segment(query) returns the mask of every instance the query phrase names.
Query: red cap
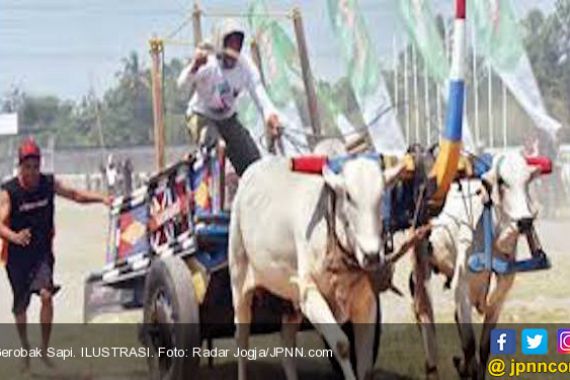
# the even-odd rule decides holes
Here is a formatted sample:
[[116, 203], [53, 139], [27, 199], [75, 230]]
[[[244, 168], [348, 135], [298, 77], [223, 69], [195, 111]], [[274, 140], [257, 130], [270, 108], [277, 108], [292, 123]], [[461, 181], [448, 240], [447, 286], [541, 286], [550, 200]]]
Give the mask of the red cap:
[[39, 147], [36, 143], [33, 138], [28, 138], [23, 140], [20, 145], [18, 151], [19, 162], [21, 163], [25, 159], [33, 157], [39, 159], [41, 156], [41, 152]]

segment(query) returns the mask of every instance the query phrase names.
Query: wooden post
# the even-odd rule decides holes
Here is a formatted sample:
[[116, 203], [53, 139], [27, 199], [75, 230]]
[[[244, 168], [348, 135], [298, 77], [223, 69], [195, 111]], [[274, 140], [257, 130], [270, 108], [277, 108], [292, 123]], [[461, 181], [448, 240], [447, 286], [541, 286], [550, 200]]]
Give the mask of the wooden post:
[[[193, 27], [194, 47], [198, 47], [202, 41], [201, 16], [202, 12], [197, 1], [194, 3], [194, 7], [192, 15]], [[190, 88], [189, 94], [189, 98], [192, 98], [195, 92], [195, 83]]]
[[[252, 59], [258, 70], [260, 77], [262, 83], [265, 88], [266, 82], [264, 74], [259, 46], [255, 38], [252, 38], [250, 45], [250, 50]], [[270, 138], [267, 127], [265, 130], [265, 140], [267, 145], [267, 149], [269, 153], [274, 154], [276, 153], [275, 148], [275, 141]]]
[[[250, 44], [250, 48], [252, 59], [254, 63], [258, 69], [263, 86], [266, 88], [267, 84], [263, 69], [263, 65], [259, 45], [254, 37]], [[267, 149], [269, 153], [273, 154], [277, 154], [277, 148], [279, 148], [281, 154], [284, 154], [284, 149], [282, 141], [279, 137], [275, 138], [269, 137], [269, 131], [266, 127], [265, 132], [265, 140], [267, 145]]]
[[321, 134], [321, 126], [318, 107], [317, 98], [310, 66], [302, 19], [301, 13], [298, 7], [293, 10], [293, 21], [300, 59], [302, 74], [308, 102], [309, 115], [313, 132], [317, 138], [307, 139], [312, 145], [316, 144], [318, 138]]
[[161, 55], [163, 51], [163, 41], [157, 38], [153, 38], [149, 41], [150, 45], [150, 52], [152, 60], [152, 67], [151, 71], [152, 81], [153, 118], [154, 124], [154, 135], [156, 167], [158, 171], [162, 170], [165, 166], [164, 145], [165, 135], [163, 111], [162, 66], [162, 60]]
[[[192, 15], [193, 32], [194, 42], [194, 47], [197, 48], [201, 44], [202, 40], [201, 16], [202, 12], [199, 6], [198, 1], [195, 0]], [[189, 90], [188, 99], [190, 99], [194, 96], [196, 89], [196, 85], [192, 84]]]
[[260, 75], [261, 81], [264, 86], [266, 86], [266, 82], [262, 65], [261, 55], [260, 53], [259, 46], [255, 38], [250, 42], [250, 47], [252, 59], [254, 63], [258, 69]]
[[195, 2], [194, 5], [193, 14], [192, 12], [193, 26], [194, 46], [196, 47], [200, 44], [202, 40], [201, 17], [201, 13], [202, 13], [198, 3], [199, 2]]

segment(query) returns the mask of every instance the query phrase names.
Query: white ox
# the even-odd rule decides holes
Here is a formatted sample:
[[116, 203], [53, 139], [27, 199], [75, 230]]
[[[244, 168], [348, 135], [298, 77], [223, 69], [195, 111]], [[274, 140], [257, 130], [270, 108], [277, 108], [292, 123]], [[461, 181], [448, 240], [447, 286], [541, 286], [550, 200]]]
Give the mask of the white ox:
[[[254, 163], [243, 175], [233, 204], [229, 238], [229, 261], [236, 328], [236, 340], [239, 348], [247, 348], [252, 311], [252, 298], [256, 288], [262, 288], [292, 303], [318, 330], [332, 349], [347, 379], [355, 378], [349, 356], [350, 348], [348, 339], [337, 323], [354, 322], [358, 378], [363, 378], [372, 368], [373, 340], [378, 298], [373, 290], [367, 275], [367, 269], [384, 265], [381, 215], [379, 211], [384, 189], [397, 179], [403, 169], [403, 165], [382, 171], [378, 161], [362, 157], [353, 158], [344, 163], [338, 175], [325, 165], [322, 176], [291, 172], [288, 159], [269, 157]], [[295, 335], [301, 318], [299, 313], [284, 317], [282, 339], [285, 347], [295, 347]], [[294, 361], [291, 357], [283, 362], [287, 379], [297, 378]], [[246, 379], [246, 359], [240, 357], [238, 366], [239, 380]]]
[[[464, 359], [454, 358], [456, 365], [461, 374], [484, 378], [486, 365], [489, 355], [489, 334], [496, 324], [502, 307], [514, 280], [515, 274], [497, 275], [491, 276], [488, 271], [472, 274], [467, 265], [468, 259], [474, 251], [482, 252], [484, 248], [484, 239], [481, 219], [485, 201], [490, 196], [493, 203], [493, 218], [494, 230], [493, 255], [511, 261], [515, 261], [517, 241], [521, 232], [518, 227], [518, 222], [534, 220], [537, 214], [529, 196], [529, 183], [540, 174], [540, 169], [532, 169], [520, 153], [505, 153], [494, 156], [490, 171], [483, 175], [483, 180], [461, 180], [460, 185], [454, 184], [448, 193], [444, 207], [440, 215], [432, 221], [432, 232], [429, 240], [432, 249], [431, 264], [451, 280], [451, 287], [454, 293], [456, 310], [455, 317], [460, 333]], [[433, 323], [433, 310], [427, 289], [428, 273], [423, 273], [422, 277], [426, 283], [422, 287], [424, 298], [418, 301], [418, 293], [415, 304], [418, 321], [423, 323], [422, 328], [427, 358], [426, 369], [437, 377], [435, 336], [426, 327]], [[472, 311], [474, 307], [484, 318], [484, 326], [479, 343], [479, 367], [476, 355], [476, 346], [472, 324]], [[494, 286], [491, 290], [491, 277], [495, 278]], [[487, 182], [487, 187], [483, 186], [483, 182]], [[487, 189], [491, 190], [489, 195]]]

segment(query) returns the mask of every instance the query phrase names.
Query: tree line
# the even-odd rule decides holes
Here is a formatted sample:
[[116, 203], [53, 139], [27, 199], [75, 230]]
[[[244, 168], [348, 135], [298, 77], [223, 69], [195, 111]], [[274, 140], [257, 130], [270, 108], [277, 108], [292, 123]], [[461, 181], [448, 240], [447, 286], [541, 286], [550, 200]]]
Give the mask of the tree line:
[[[77, 147], [115, 147], [153, 144], [153, 128], [151, 78], [150, 69], [143, 66], [137, 52], [132, 52], [122, 60], [122, 67], [116, 74], [116, 82], [98, 98], [91, 90], [78, 101], [64, 100], [55, 95], [33, 95], [16, 88], [2, 97], [0, 104], [1, 112], [18, 112], [23, 133], [35, 134], [41, 140], [43, 136], [55, 137], [56, 148]], [[570, 27], [570, 0], [560, 0], [555, 4], [556, 11], [548, 15], [537, 9], [530, 11], [521, 23], [525, 46], [548, 111], [566, 127], [570, 126]], [[177, 58], [164, 63], [164, 95], [165, 121], [168, 145], [183, 144], [188, 141], [184, 125], [184, 117], [189, 93], [176, 88], [176, 79], [184, 64]], [[520, 143], [533, 125], [513, 98], [509, 103], [509, 122], [510, 142]], [[500, 87], [498, 77], [493, 90], [496, 119], [500, 119]], [[481, 123], [486, 123], [487, 91], [480, 91], [480, 105]], [[562, 131], [562, 142], [570, 142], [570, 132]], [[385, 72], [389, 86], [393, 86], [393, 74]], [[487, 128], [482, 128], [482, 138], [486, 139]], [[422, 82], [420, 79], [420, 93], [423, 93]], [[500, 128], [496, 126], [496, 133], [500, 134]], [[402, 123], [402, 108], [399, 112]], [[496, 125], [500, 126], [500, 121], [496, 120]], [[498, 135], [494, 141], [501, 140]]]

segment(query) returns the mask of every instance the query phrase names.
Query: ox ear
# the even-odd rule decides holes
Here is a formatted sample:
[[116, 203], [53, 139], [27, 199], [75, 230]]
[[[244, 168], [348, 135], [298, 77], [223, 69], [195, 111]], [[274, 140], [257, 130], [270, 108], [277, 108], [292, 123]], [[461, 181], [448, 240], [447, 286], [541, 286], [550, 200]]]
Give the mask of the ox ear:
[[492, 167], [492, 168], [483, 174], [481, 176], [481, 180], [487, 184], [490, 188], [492, 188], [496, 186], [498, 180], [497, 176], [497, 172], [495, 167]]
[[322, 172], [323, 177], [326, 184], [337, 193], [345, 191], [345, 182], [343, 177], [337, 173], [327, 165], [324, 165]]
[[389, 168], [385, 170], [384, 169], [385, 186], [388, 187], [395, 185], [396, 181], [402, 176], [406, 168], [406, 164], [402, 161], [395, 166]]
[[499, 190], [499, 178], [496, 167], [494, 166], [481, 176], [481, 180], [488, 196], [494, 203], [499, 204], [501, 200]]
[[506, 154], [502, 154], [494, 157], [493, 159], [491, 167], [488, 171], [481, 176], [481, 179], [489, 185], [495, 188], [497, 184], [498, 185], [501, 178], [500, 169], [503, 163], [506, 159]]

